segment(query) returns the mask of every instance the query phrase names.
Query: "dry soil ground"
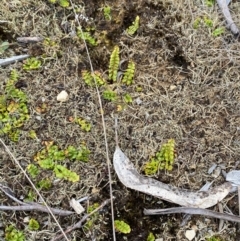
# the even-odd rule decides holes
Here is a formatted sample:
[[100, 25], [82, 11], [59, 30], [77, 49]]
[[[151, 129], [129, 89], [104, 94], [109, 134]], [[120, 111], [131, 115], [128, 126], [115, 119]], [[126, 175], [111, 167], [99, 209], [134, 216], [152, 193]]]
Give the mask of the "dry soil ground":
[[[175, 139], [177, 156], [172, 172], [159, 171], [155, 178], [166, 183], [193, 190], [199, 190], [206, 182], [215, 180], [214, 185], [224, 182], [222, 174], [216, 177], [208, 173], [208, 169], [215, 163], [228, 171], [235, 167], [240, 155], [240, 118], [239, 41], [226, 29], [222, 35], [214, 37], [212, 33], [216, 28], [225, 27], [225, 22], [216, 4], [209, 8], [204, 0], [187, 1], [155, 0], [110, 1], [98, 0], [73, 0], [74, 8], [78, 9], [79, 17], [83, 30], [91, 29], [90, 33], [99, 41], [97, 46], [88, 46], [94, 70], [107, 74], [110, 55], [114, 46], [119, 45], [121, 60], [133, 60], [136, 65], [134, 84], [129, 86], [119, 83], [108, 83], [110, 88], [117, 90], [119, 96], [129, 92], [134, 102], [118, 112], [120, 143], [121, 148], [141, 173], [143, 166], [169, 138]], [[80, 180], [74, 183], [56, 179], [50, 171], [44, 171], [33, 180], [36, 184], [42, 179], [48, 177], [52, 183], [52, 188], [40, 191], [49, 205], [53, 207], [69, 209], [69, 201], [72, 197], [79, 198], [90, 195], [90, 200], [84, 206], [100, 203], [109, 198], [108, 176], [103, 131], [98, 100], [95, 88], [87, 86], [82, 79], [81, 74], [82, 70], [90, 70], [86, 50], [81, 40], [74, 34], [77, 26], [72, 8], [64, 8], [56, 4], [52, 4], [45, 0], [1, 0], [0, 7], [1, 23], [0, 28], [0, 40], [11, 43], [10, 47], [2, 54], [1, 58], [28, 53], [42, 61], [41, 69], [25, 72], [22, 61], [0, 69], [0, 90], [2, 95], [11, 70], [16, 69], [20, 75], [17, 87], [27, 94], [30, 118], [21, 128], [21, 134], [18, 142], [11, 142], [7, 136], [1, 137], [21, 163], [23, 168], [34, 162], [34, 155], [45, 147], [44, 142], [52, 141], [62, 149], [70, 145], [77, 146], [84, 142], [91, 152], [88, 163], [64, 160], [63, 164], [80, 175]], [[195, 240], [204, 240], [216, 233], [224, 240], [238, 240], [237, 224], [225, 222], [222, 230], [218, 230], [218, 220], [195, 215], [184, 227], [180, 226], [183, 218], [181, 214], [176, 215], [148, 217], [143, 215], [143, 208], [168, 208], [176, 205], [125, 188], [118, 180], [112, 167], [113, 183], [113, 194], [117, 197], [114, 203], [115, 217], [129, 224], [132, 231], [128, 234], [117, 233], [117, 240], [128, 240], [135, 241], [146, 240], [149, 232], [164, 240], [187, 240], [183, 233], [195, 225], [197, 232]], [[48, 214], [36, 212], [20, 212], [6, 211], [0, 213], [0, 222], [3, 240], [5, 227], [14, 224], [17, 229], [24, 231], [27, 240], [49, 240], [55, 235], [58, 228]], [[20, 170], [1, 145], [0, 166], [0, 180], [12, 188], [18, 199], [27, 197], [32, 188]], [[99, 214], [91, 227], [74, 231], [68, 236], [72, 240], [112, 240], [110, 206], [106, 206]], [[103, 108], [107, 130], [107, 136], [111, 158], [115, 148], [113, 115], [116, 111], [116, 103], [103, 100]], [[55, 45], [47, 46], [42, 43], [18, 44], [15, 38], [24, 36], [39, 36], [54, 41]], [[92, 129], [86, 133], [70, 120], [73, 116], [81, 117], [91, 123]], [[238, 214], [236, 194], [231, 194], [223, 202], [234, 214]], [[36, 232], [29, 231], [23, 220], [27, 217], [37, 219], [41, 228]], [[132, 23], [138, 14], [140, 18], [140, 27], [133, 36], [126, 35], [126, 30]], [[58, 219], [64, 229], [78, 221], [80, 216], [72, 215], [68, 217]], [[234, 0], [230, 6], [235, 21], [239, 25], [240, 2]], [[69, 100], [63, 103], [57, 102], [56, 97], [61, 90], [66, 90], [69, 94]], [[105, 20], [102, 9], [106, 5], [111, 6], [111, 21]], [[0, 192], [0, 203], [6, 205], [16, 205]], [[33, 139], [29, 137], [29, 130], [35, 130], [37, 138]], [[212, 28], [206, 25], [206, 18], [212, 19]], [[194, 29], [193, 25], [200, 18], [199, 26]], [[35, 201], [40, 200], [35, 196]]]

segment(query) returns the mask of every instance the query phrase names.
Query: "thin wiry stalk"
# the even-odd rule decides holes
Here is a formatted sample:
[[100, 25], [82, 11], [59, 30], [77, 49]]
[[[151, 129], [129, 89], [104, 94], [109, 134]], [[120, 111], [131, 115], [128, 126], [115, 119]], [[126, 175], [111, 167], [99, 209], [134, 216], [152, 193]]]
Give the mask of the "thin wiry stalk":
[[68, 241], [70, 241], [67, 237], [58, 221], [57, 220], [55, 216], [52, 211], [48, 205], [45, 201], [43, 197], [37, 189], [26, 172], [22, 167], [19, 162], [15, 157], [10, 150], [5, 144], [1, 138], [0, 137], [0, 141], [6, 150], [9, 155], [14, 161], [20, 169], [26, 178], [33, 188], [34, 190], [40, 198], [40, 199], [46, 207], [48, 211], [56, 223], [62, 233], [64, 238]]
[[[103, 111], [102, 104], [102, 103], [99, 90], [97, 84], [94, 74], [93, 75], [94, 81], [99, 103], [101, 115], [102, 123], [104, 138], [105, 143], [106, 155], [108, 170], [109, 182], [109, 186], [111, 205], [111, 211], [112, 221], [113, 237], [113, 241], [116, 241], [116, 236], [114, 222], [114, 208], [113, 204], [112, 185], [112, 178], [111, 174], [109, 152], [107, 139], [106, 128]], [[71, 5], [75, 16], [75, 20], [76, 20], [79, 27], [84, 44], [88, 58], [89, 63], [91, 71], [91, 73], [94, 73], [94, 71], [91, 59], [87, 45], [85, 40], [84, 37], [80, 22], [79, 22], [77, 14], [74, 8], [72, 0], [70, 0]]]

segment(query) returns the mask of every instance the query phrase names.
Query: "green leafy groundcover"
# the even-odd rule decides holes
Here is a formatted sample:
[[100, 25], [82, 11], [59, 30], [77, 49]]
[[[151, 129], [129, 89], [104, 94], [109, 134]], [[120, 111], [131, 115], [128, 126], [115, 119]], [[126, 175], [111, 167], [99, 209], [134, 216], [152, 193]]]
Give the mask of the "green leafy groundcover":
[[[68, 146], [65, 150], [61, 150], [58, 146], [53, 144], [53, 142], [48, 142], [50, 143], [46, 143], [46, 147], [35, 155], [34, 159], [39, 165], [42, 169], [52, 170], [56, 177], [59, 178], [67, 180], [72, 182], [76, 182], [79, 181], [79, 175], [76, 173], [66, 168], [65, 166], [61, 165], [61, 161], [68, 159], [71, 161], [80, 161], [87, 162], [89, 157], [90, 152], [86, 146], [81, 146], [80, 148], [76, 148], [73, 146]], [[29, 174], [34, 178], [39, 174], [39, 169], [36, 165], [32, 164], [30, 164], [27, 169], [28, 169]]]

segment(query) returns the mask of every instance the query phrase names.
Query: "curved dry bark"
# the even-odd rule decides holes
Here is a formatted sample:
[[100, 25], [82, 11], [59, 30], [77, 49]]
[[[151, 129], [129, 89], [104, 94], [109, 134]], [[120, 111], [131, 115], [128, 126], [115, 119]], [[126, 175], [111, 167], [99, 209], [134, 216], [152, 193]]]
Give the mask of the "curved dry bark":
[[114, 168], [121, 182], [127, 187], [153, 196], [183, 206], [187, 207], [202, 208], [207, 208], [215, 205], [228, 195], [232, 186], [228, 181], [221, 185], [213, 188], [206, 192], [201, 191], [195, 192], [190, 191], [171, 186], [156, 180], [152, 178], [143, 176], [139, 174], [133, 165], [127, 157], [121, 150], [117, 145], [114, 155], [113, 160]]
[[232, 18], [229, 10], [227, 1], [225, 0], [217, 0], [217, 2], [227, 22], [227, 24], [230, 29], [232, 33], [236, 35], [239, 34], [239, 30], [235, 23], [234, 22]]

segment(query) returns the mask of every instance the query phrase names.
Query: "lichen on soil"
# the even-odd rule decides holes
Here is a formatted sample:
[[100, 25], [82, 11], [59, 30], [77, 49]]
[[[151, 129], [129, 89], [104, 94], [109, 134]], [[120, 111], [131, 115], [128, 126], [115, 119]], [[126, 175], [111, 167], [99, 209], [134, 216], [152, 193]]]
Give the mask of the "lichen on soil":
[[[208, 181], [214, 181], [215, 186], [225, 181], [221, 174], [215, 179], [207, 170], [215, 163], [227, 171], [240, 166], [235, 166], [239, 159], [240, 139], [239, 134], [240, 122], [239, 40], [226, 29], [223, 34], [214, 37], [212, 33], [214, 28], [225, 27], [225, 22], [216, 4], [209, 8], [203, 1], [143, 0], [122, 1], [86, 0], [73, 0], [74, 8], [79, 10], [78, 16], [83, 29], [91, 28], [90, 32], [99, 41], [97, 46], [88, 45], [93, 69], [105, 74], [108, 70], [110, 55], [115, 45], [119, 46], [121, 59], [135, 61], [136, 69], [133, 85], [127, 86], [117, 83], [110, 83], [111, 87], [120, 93], [130, 93], [134, 102], [118, 113], [120, 147], [142, 174], [144, 165], [168, 139], [174, 139], [176, 143], [176, 160], [172, 172], [159, 171], [153, 178], [172, 185], [197, 191]], [[5, 136], [1, 136], [25, 169], [29, 163], [34, 163], [34, 155], [44, 147], [43, 142], [52, 141], [63, 149], [70, 145], [76, 146], [84, 143], [92, 151], [88, 163], [80, 162], [64, 163], [80, 175], [80, 181], [73, 184], [64, 180], [56, 181], [47, 170], [38, 178], [49, 177], [53, 182], [53, 187], [41, 192], [50, 207], [69, 209], [69, 199], [90, 196], [89, 202], [85, 206], [100, 203], [109, 198], [108, 173], [102, 123], [96, 89], [86, 85], [81, 76], [82, 69], [91, 71], [84, 44], [74, 33], [77, 27], [72, 7], [66, 8], [44, 1], [22, 0], [24, 1], [2, 0], [0, 6], [1, 23], [0, 28], [0, 40], [11, 43], [9, 48], [1, 54], [1, 58], [27, 53], [44, 60], [40, 69], [32, 71], [24, 71], [22, 61], [0, 69], [0, 95], [4, 87], [12, 69], [16, 69], [20, 76], [18, 87], [27, 94], [30, 119], [21, 129], [21, 135], [18, 142], [12, 142]], [[222, 231], [218, 230], [218, 220], [195, 215], [182, 227], [183, 215], [151, 216], [143, 216], [143, 208], [168, 208], [176, 205], [128, 189], [120, 183], [112, 167], [115, 218], [122, 220], [130, 225], [132, 231], [128, 234], [117, 233], [117, 240], [128, 240], [135, 241], [146, 240], [150, 231], [158, 238], [165, 240], [186, 240], [185, 231], [197, 226], [196, 240], [204, 240], [214, 234], [219, 235], [224, 240], [238, 240], [238, 227], [236, 223], [225, 222]], [[4, 230], [11, 223], [25, 232], [26, 240], [49, 240], [55, 236], [58, 228], [48, 214], [33, 212], [17, 212], [5, 211], [0, 213], [0, 229]], [[1, 146], [0, 171], [0, 181], [6, 183], [13, 189], [16, 196], [26, 198], [32, 187]], [[110, 206], [106, 206], [99, 213], [98, 217], [91, 228], [76, 230], [68, 235], [70, 240], [112, 240]], [[116, 104], [103, 99], [103, 109], [105, 118], [110, 155], [112, 156], [115, 148], [113, 115], [116, 111]], [[56, 45], [47, 47], [40, 43], [20, 44], [16, 42], [16, 37], [39, 36], [52, 40]], [[86, 133], [68, 120], [75, 115], [91, 122], [92, 129]], [[27, 231], [27, 224], [22, 221], [27, 217], [36, 218], [40, 224], [40, 230], [35, 233]], [[223, 202], [234, 214], [238, 214], [236, 194], [231, 194]], [[77, 215], [58, 219], [64, 230], [81, 219]], [[135, 20], [136, 16], [140, 16], [140, 27], [132, 37], [127, 34], [126, 30]], [[230, 7], [237, 25], [240, 26], [239, 15], [240, 3], [233, 0]], [[62, 103], [56, 102], [56, 97], [63, 89], [69, 93], [69, 100]], [[102, 8], [107, 5], [111, 7], [111, 21], [104, 20]], [[0, 203], [6, 205], [15, 205], [4, 194], [0, 192]], [[214, 22], [211, 29], [203, 24], [205, 15]], [[31, 139], [28, 134], [30, 130], [36, 131], [37, 139]], [[198, 18], [202, 19], [198, 28], [193, 28], [193, 23]], [[39, 113], [39, 107], [46, 103], [46, 109]], [[136, 87], [141, 87], [142, 91], [136, 91]], [[218, 211], [217, 207], [211, 209]]]

